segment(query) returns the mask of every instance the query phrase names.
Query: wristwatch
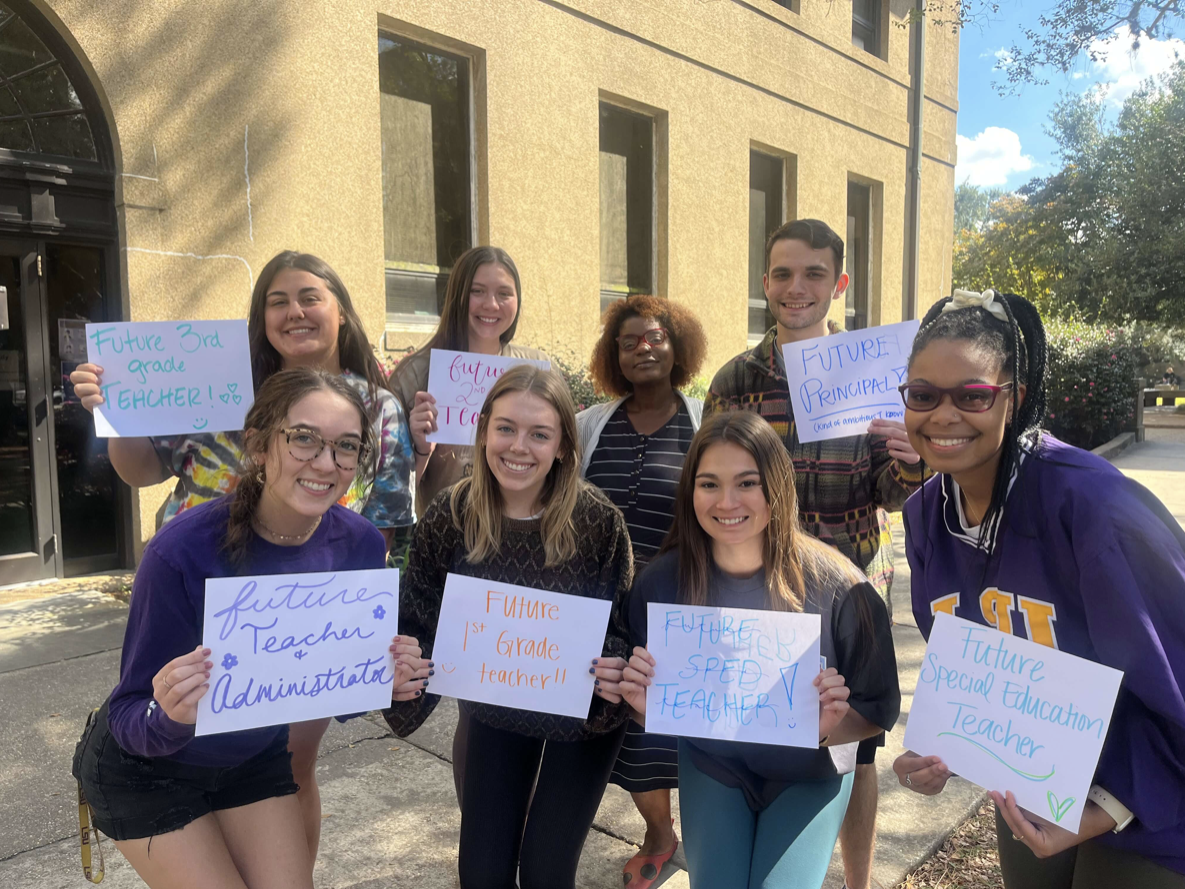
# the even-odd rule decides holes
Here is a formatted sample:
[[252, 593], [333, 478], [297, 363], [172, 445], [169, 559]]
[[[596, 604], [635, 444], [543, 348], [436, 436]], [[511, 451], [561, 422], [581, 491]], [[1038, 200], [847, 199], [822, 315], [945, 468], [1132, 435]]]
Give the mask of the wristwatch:
[[1088, 796], [1089, 800], [1094, 802], [1116, 821], [1116, 825], [1111, 832], [1117, 834], [1130, 825], [1135, 816], [1129, 809], [1099, 785], [1095, 784], [1091, 786]]

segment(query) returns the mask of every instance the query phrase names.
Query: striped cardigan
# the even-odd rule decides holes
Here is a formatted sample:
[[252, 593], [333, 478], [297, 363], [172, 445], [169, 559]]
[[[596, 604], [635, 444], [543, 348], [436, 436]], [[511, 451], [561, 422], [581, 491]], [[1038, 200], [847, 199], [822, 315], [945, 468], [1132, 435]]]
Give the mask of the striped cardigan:
[[704, 423], [715, 411], [750, 410], [766, 419], [783, 439], [794, 465], [801, 518], [806, 531], [833, 546], [861, 568], [887, 603], [893, 576], [893, 551], [886, 511], [899, 511], [910, 494], [917, 490], [928, 474], [922, 464], [903, 464], [890, 456], [884, 436], [862, 435], [809, 443], [799, 443], [786, 377], [775, 357], [777, 327], [771, 329], [756, 347], [731, 359], [714, 377], [703, 408]]

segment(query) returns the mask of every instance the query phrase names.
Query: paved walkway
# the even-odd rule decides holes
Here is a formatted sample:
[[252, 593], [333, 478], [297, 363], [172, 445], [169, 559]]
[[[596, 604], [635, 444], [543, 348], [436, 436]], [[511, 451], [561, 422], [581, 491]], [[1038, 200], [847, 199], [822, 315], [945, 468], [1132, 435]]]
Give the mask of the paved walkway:
[[[69, 776], [71, 754], [87, 711], [103, 699], [115, 683], [126, 607], [106, 594], [86, 590], [50, 595], [28, 588], [0, 593], [0, 698], [4, 703], [0, 741], [0, 886], [22, 889], [80, 889], [84, 884], [79, 862], [74, 784]], [[455, 705], [446, 700], [422, 729], [407, 740], [394, 739], [377, 716], [332, 726], [322, 747], [320, 770], [325, 821], [316, 877], [317, 889], [453, 889], [456, 885], [455, 854], [459, 823], [449, 764]], [[879, 759], [881, 794], [875, 879], [890, 888], [946, 838], [983, 796], [964, 780], [955, 778], [940, 797], [925, 798], [899, 788], [889, 766], [900, 747], [924, 646], [910, 614], [908, 572], [898, 537], [898, 574], [893, 590], [897, 655], [904, 693], [902, 718]], [[643, 825], [626, 794], [611, 785], [585, 848], [578, 883], [582, 889], [611, 889], [620, 885], [620, 868], [642, 839]], [[1150, 429], [1147, 442], [1118, 457], [1116, 465], [1157, 493], [1179, 520], [1185, 522], [1185, 430]], [[126, 889], [143, 885], [106, 840], [108, 887]], [[685, 870], [668, 866], [664, 886], [688, 887]], [[841, 885], [839, 870], [834, 866], [828, 889]]]

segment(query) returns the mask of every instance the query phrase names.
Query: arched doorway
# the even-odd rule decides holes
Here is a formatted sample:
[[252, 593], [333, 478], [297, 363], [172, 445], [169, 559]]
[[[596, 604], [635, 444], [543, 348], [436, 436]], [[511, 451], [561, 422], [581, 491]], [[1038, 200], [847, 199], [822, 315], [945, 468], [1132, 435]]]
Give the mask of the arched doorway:
[[5, 0], [0, 3], [0, 584], [116, 568], [128, 560], [130, 492], [118, 482], [108, 460], [105, 440], [95, 438], [92, 419], [76, 400], [66, 377], [85, 356], [83, 326], [88, 321], [119, 320], [114, 154], [110, 135], [95, 89], [65, 42], [31, 3]]

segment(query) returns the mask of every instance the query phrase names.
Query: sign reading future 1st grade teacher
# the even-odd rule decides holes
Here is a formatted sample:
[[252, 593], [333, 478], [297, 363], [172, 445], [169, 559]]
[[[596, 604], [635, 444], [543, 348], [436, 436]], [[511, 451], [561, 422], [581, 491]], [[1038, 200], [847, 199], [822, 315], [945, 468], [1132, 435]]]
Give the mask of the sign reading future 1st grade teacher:
[[952, 771], [989, 790], [1014, 792], [1020, 806], [1070, 831], [1077, 832], [1123, 674], [1117, 670], [969, 621], [939, 612], [933, 626], [912, 704], [904, 740], [906, 747], [922, 755], [939, 755]]
[[905, 410], [897, 387], [905, 381], [909, 353], [921, 322], [914, 320], [873, 328], [835, 334], [782, 346], [799, 442], [804, 443], [864, 434], [870, 421], [877, 419], [902, 420]]
[[432, 349], [430, 357], [428, 392], [436, 399], [438, 430], [427, 436], [428, 441], [442, 444], [459, 445], [471, 445], [475, 443], [477, 422], [486, 396], [496, 380], [509, 368], [521, 364], [530, 364], [545, 369], [551, 368], [548, 361], [436, 349]]
[[814, 748], [819, 744], [819, 696], [812, 683], [820, 671], [820, 615], [744, 609], [648, 603], [647, 648], [656, 661], [655, 676], [647, 694], [646, 729], [655, 733]]
[[430, 691], [459, 699], [582, 718], [588, 717], [596, 677], [589, 672], [592, 660], [602, 655], [611, 606], [609, 601], [533, 589], [449, 573], [447, 577], [432, 655], [437, 670]]
[[388, 648], [397, 633], [399, 572], [393, 568], [323, 573], [207, 579], [202, 644], [211, 650], [212, 667], [208, 691], [199, 704], [195, 734], [205, 735], [361, 712], [390, 706], [395, 664]]
[[246, 320], [92, 323], [86, 325], [87, 360], [103, 368], [101, 383], [105, 403], [94, 409], [96, 433], [99, 437], [143, 436], [239, 430], [254, 399]]

